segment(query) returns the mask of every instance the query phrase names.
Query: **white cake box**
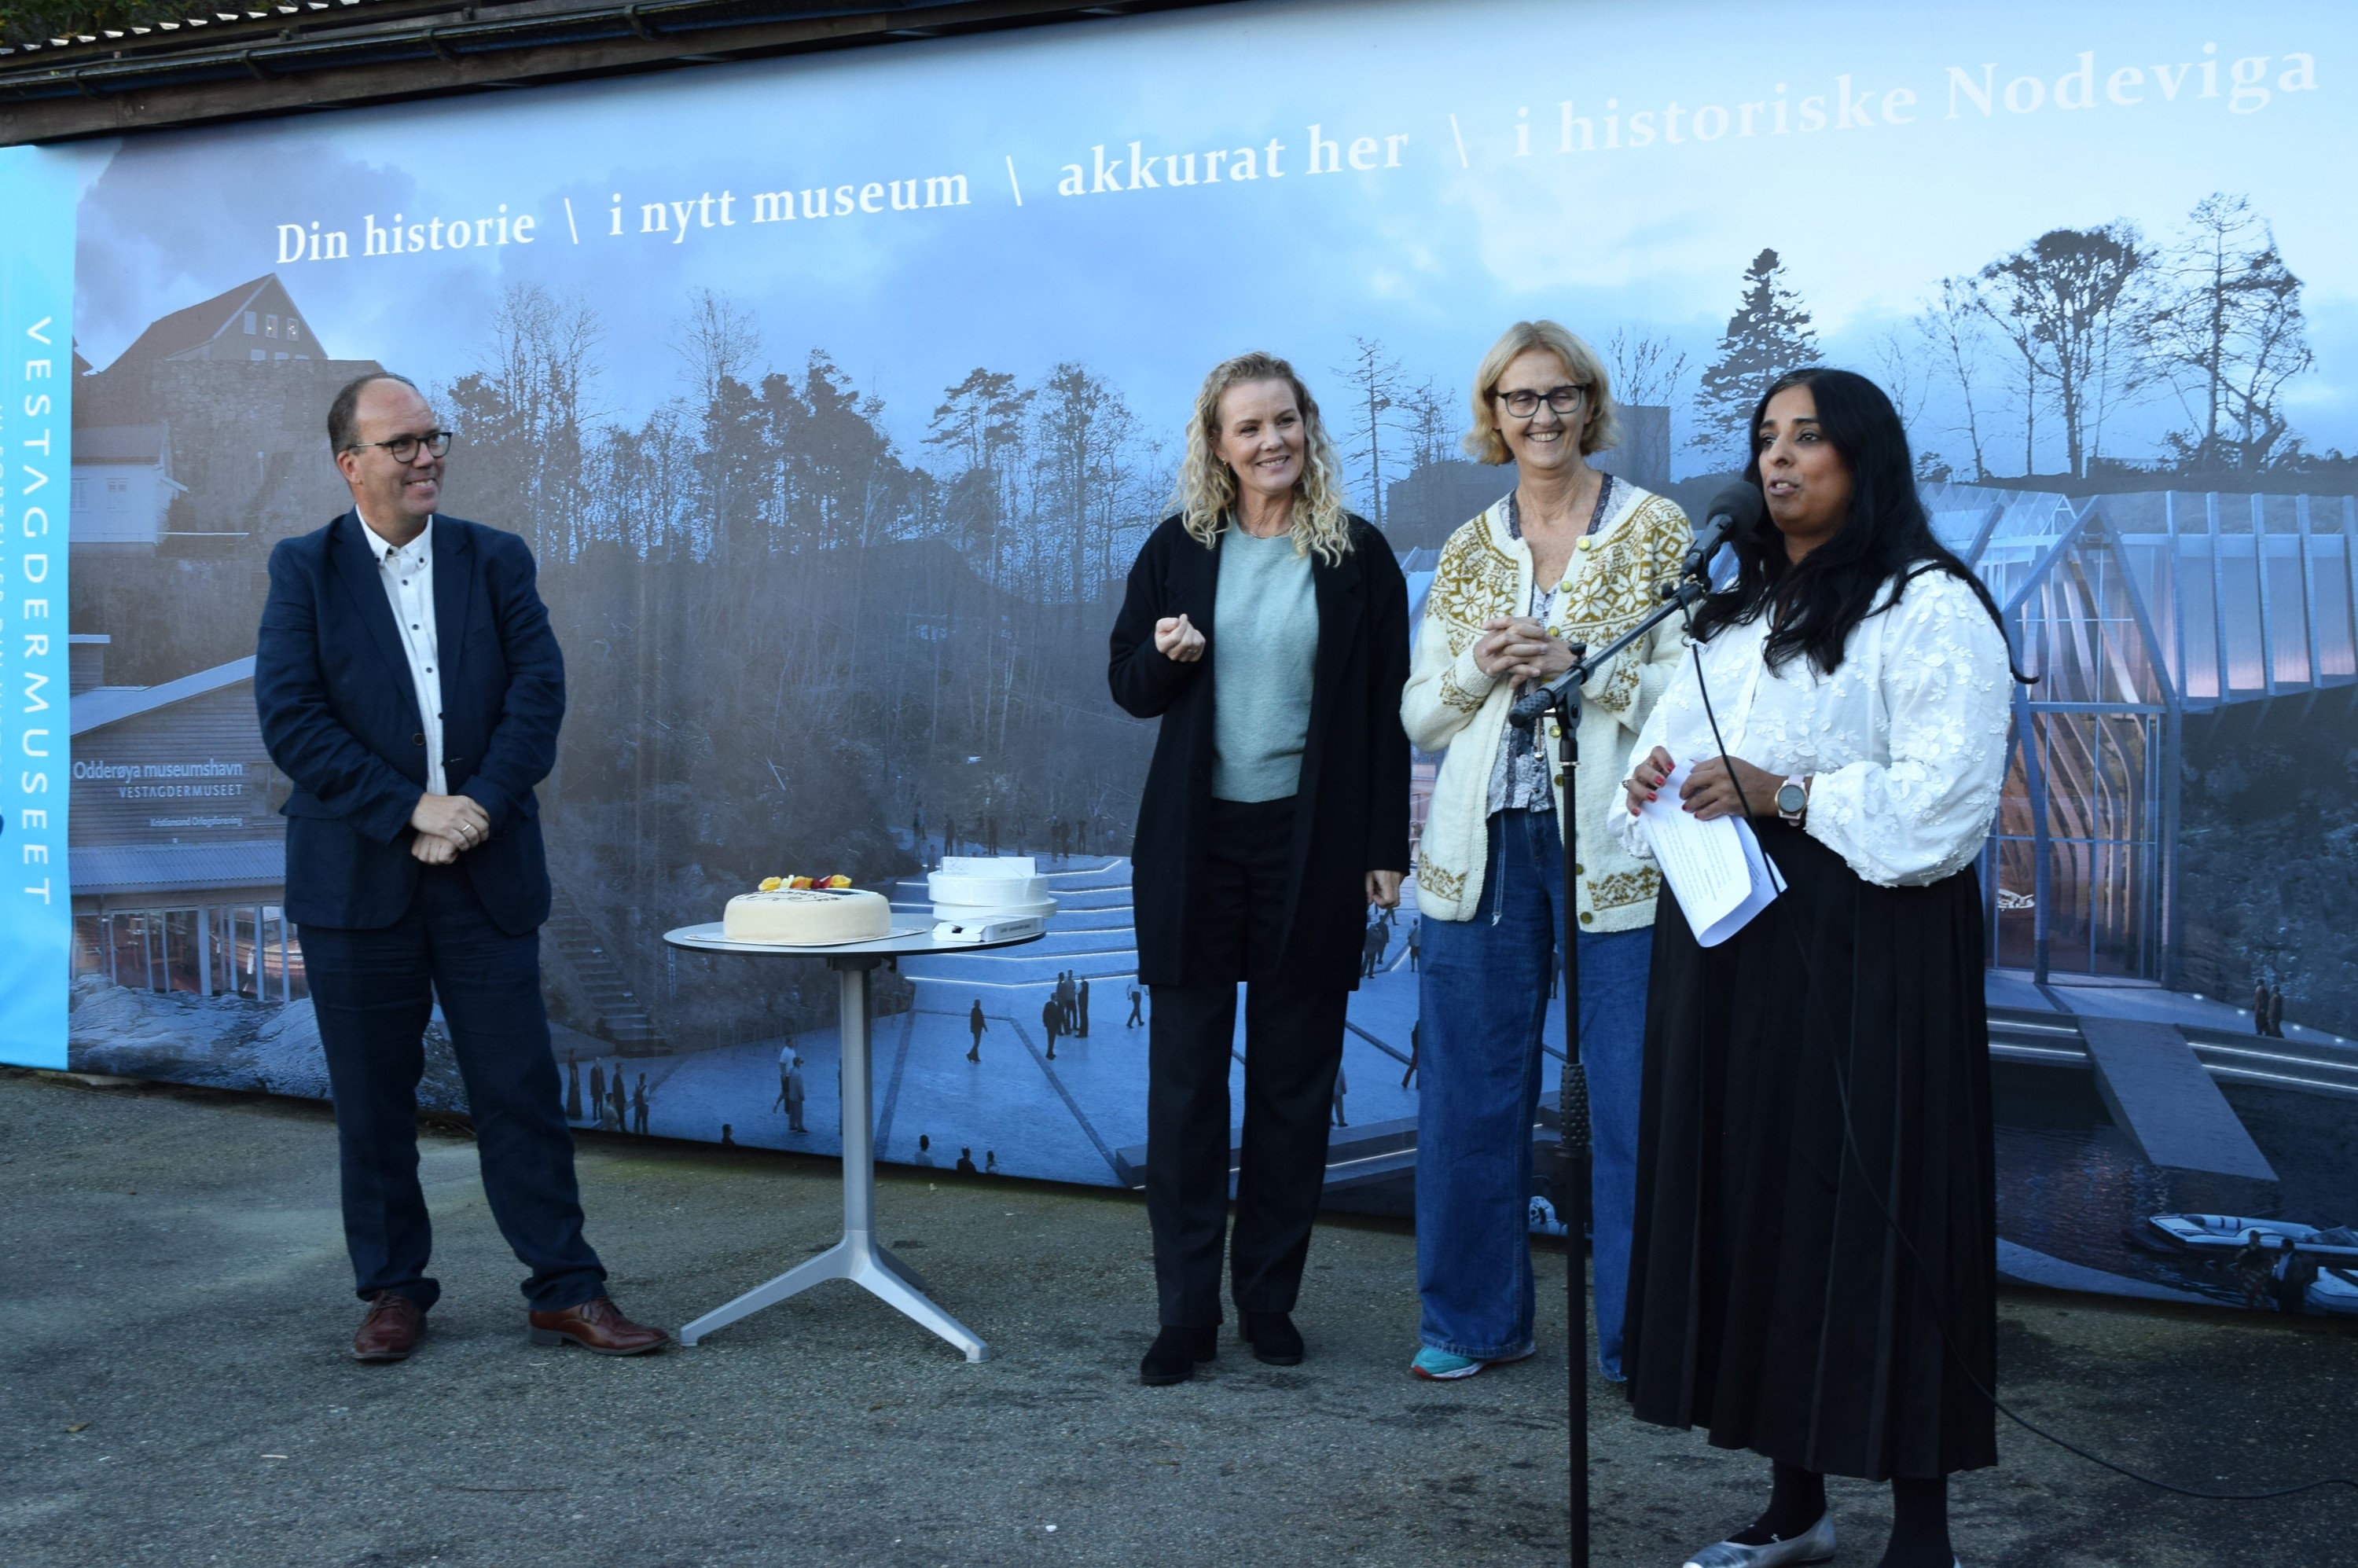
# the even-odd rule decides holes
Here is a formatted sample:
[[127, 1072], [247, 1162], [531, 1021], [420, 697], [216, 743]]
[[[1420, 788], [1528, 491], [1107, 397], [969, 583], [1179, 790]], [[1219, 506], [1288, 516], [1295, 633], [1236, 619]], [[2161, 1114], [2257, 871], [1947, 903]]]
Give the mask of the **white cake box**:
[[972, 875], [938, 871], [928, 875], [929, 897], [936, 903], [999, 908], [1036, 903], [1049, 897], [1047, 879], [1032, 875]]
[[1028, 878], [1038, 874], [1034, 858], [1026, 856], [969, 857], [945, 856], [938, 871], [946, 875]]
[[1010, 920], [1022, 918], [1044, 920], [1056, 913], [1057, 903], [1054, 899], [1042, 899], [1034, 902], [1007, 904], [977, 904], [937, 902], [931, 906], [936, 922], [968, 923], [982, 920]]
[[1044, 920], [1036, 916], [1011, 916], [989, 912], [963, 920], [939, 922], [934, 928], [933, 936], [936, 942], [977, 944], [1011, 941], [1042, 934], [1045, 930]]

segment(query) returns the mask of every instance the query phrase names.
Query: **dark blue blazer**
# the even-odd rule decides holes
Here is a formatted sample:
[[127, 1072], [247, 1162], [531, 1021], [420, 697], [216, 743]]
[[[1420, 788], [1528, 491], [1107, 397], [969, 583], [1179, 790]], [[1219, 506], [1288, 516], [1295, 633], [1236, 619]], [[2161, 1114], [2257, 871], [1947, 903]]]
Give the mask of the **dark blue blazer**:
[[[408, 910], [422, 866], [412, 855], [409, 819], [425, 789], [427, 766], [423, 726], [405, 648], [359, 515], [350, 511], [320, 530], [279, 543], [269, 558], [270, 589], [259, 632], [254, 685], [263, 736], [273, 761], [288, 777], [286, 914], [297, 925], [373, 930], [393, 925]], [[458, 860], [493, 922], [514, 935], [535, 929], [548, 917], [550, 892], [534, 787], [552, 771], [565, 704], [563, 658], [535, 585], [535, 561], [518, 536], [439, 514], [431, 528], [447, 786], [479, 801], [490, 817], [491, 838]]]

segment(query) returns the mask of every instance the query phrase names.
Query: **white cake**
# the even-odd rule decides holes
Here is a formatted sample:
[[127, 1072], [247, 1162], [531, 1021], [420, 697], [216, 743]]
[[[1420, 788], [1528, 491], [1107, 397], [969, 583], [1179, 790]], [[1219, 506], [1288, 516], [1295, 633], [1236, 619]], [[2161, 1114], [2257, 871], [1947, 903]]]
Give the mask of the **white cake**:
[[732, 896], [724, 909], [723, 934], [727, 940], [784, 946], [829, 946], [880, 939], [891, 935], [891, 911], [888, 900], [876, 892], [860, 890], [784, 889]]

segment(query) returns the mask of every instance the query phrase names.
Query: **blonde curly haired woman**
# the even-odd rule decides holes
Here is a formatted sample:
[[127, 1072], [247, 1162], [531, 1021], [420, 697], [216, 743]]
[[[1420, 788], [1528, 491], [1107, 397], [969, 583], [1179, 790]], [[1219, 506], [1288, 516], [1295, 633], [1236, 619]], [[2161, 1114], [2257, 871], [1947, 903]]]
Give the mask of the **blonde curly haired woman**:
[[[1141, 1364], [1143, 1383], [1175, 1384], [1217, 1354], [1224, 1250], [1242, 1336], [1260, 1361], [1292, 1366], [1304, 1354], [1292, 1319], [1325, 1172], [1330, 1103], [1368, 905], [1395, 906], [1408, 861], [1409, 752], [1398, 712], [1408, 665], [1406, 579], [1379, 532], [1345, 510], [1337, 460], [1309, 391], [1284, 360], [1254, 352], [1222, 362], [1204, 381], [1190, 423], [1175, 513], [1141, 546], [1110, 642], [1109, 687], [1120, 708], [1161, 725], [1134, 834], [1133, 884], [1140, 979], [1152, 989], [1146, 1191], [1156, 1266], [1161, 1331]], [[1226, 1238], [1230, 1150], [1229, 1077], [1239, 980], [1246, 984], [1244, 1107], [1234, 1242]]]
[[[1535, 1289], [1527, 1240], [1531, 1126], [1541, 1088], [1542, 1029], [1566, 927], [1580, 944], [1580, 1019], [1592, 1113], [1593, 1233], [1599, 1369], [1617, 1381], [1634, 1201], [1642, 1035], [1658, 873], [1597, 832], [1582, 838], [1573, 911], [1563, 897], [1561, 830], [1567, 782], [1556, 769], [1552, 724], [1516, 730], [1506, 719], [1516, 695], [1570, 668], [1570, 642], [1601, 649], [1654, 607], [1656, 585], [1675, 577], [1691, 540], [1689, 522], [1674, 503], [1597, 470], [1587, 458], [1615, 444], [1617, 425], [1606, 372], [1590, 347], [1558, 323], [1519, 321], [1489, 349], [1476, 373], [1468, 450], [1486, 463], [1516, 463], [1516, 487], [1449, 538], [1428, 595], [1402, 717], [1418, 748], [1443, 754], [1419, 851], [1417, 893], [1422, 930], [1417, 1214], [1422, 1343], [1411, 1369], [1422, 1379], [1456, 1379], [1532, 1353]], [[1573, 806], [1593, 821], [1626, 774], [1634, 738], [1675, 670], [1682, 648], [1675, 622], [1659, 627], [1585, 683]]]

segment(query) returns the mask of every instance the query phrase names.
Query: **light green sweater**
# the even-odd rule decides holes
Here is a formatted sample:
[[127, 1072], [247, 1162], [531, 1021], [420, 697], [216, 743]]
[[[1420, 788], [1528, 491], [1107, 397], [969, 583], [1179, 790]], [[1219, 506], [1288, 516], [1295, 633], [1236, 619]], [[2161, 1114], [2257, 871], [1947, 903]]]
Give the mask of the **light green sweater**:
[[1231, 523], [1221, 537], [1214, 613], [1213, 672], [1216, 756], [1211, 792], [1216, 799], [1249, 803], [1280, 799], [1296, 794], [1309, 721], [1319, 624], [1310, 557], [1298, 553], [1290, 534], [1259, 539]]

